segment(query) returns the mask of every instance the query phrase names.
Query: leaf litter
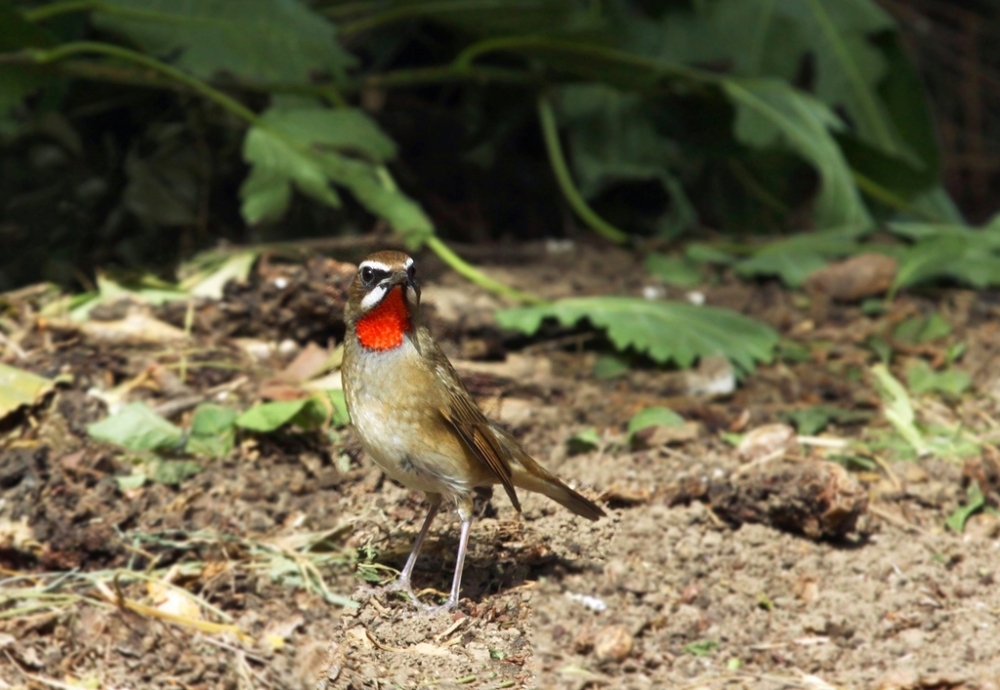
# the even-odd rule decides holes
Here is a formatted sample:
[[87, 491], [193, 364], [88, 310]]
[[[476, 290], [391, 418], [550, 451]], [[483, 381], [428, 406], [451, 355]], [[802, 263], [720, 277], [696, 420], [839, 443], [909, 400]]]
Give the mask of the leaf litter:
[[[496, 353], [464, 345], [484, 336], [501, 345], [512, 364], [454, 359], [477, 396], [526, 401], [530, 414], [510, 416], [516, 432], [543, 463], [612, 509], [609, 519], [584, 526], [540, 497], [524, 496], [525, 516], [519, 520], [504, 500], [483, 497], [473, 535], [461, 610], [453, 615], [416, 616], [404, 600], [360, 588], [402, 566], [421, 513], [421, 499], [383, 479], [358, 449], [338, 410], [335, 345], [343, 333], [338, 303], [351, 267], [321, 259], [287, 263], [264, 254], [246, 278], [225, 285], [218, 300], [206, 296], [124, 308], [102, 303], [88, 319], [121, 318], [131, 309], [186, 333], [185, 338], [129, 343], [33, 320], [45, 304], [25, 305], [9, 364], [54, 383], [3, 420], [0, 477], [0, 677], [16, 683], [116, 686], [368, 687], [374, 680], [403, 687], [577, 687], [588, 682], [615, 686], [880, 687], [916, 663], [916, 680], [947, 675], [971, 686], [997, 674], [998, 643], [975, 632], [999, 609], [989, 548], [998, 538], [996, 458], [987, 451], [999, 436], [993, 303], [956, 289], [928, 295], [899, 294], [883, 311], [799, 296], [771, 283], [745, 284], [728, 277], [701, 285], [707, 303], [763, 320], [789, 343], [735, 387], [715, 392], [676, 381], [677, 372], [632, 355], [613, 377], [592, 377], [596, 361], [615, 353], [602, 336], [566, 342], [563, 329], [542, 324], [532, 350], [476, 313], [477, 331], [464, 331], [460, 300], [445, 321], [429, 313], [449, 352]], [[604, 293], [639, 296], [649, 280], [630, 254], [578, 246], [567, 259], [580, 267], [572, 285], [550, 264], [496, 267], [503, 279], [548, 298]], [[450, 524], [432, 533], [415, 575], [418, 587], [445, 590], [454, 547]], [[652, 434], [639, 446], [629, 442], [629, 421], [657, 407]], [[723, 438], [735, 434], [758, 441], [746, 464]], [[239, 425], [247, 411], [292, 402], [294, 409]], [[925, 325], [908, 343], [895, 328], [916, 315]], [[868, 338], [881, 333], [890, 365], [881, 370]], [[186, 462], [186, 474], [157, 482], [156, 468]], [[427, 285], [456, 286], [456, 277], [430, 270]], [[773, 442], [756, 429], [794, 419]], [[697, 431], [682, 438], [662, 434], [679, 421]], [[298, 397], [269, 399], [279, 381]], [[683, 299], [682, 287], [665, 287], [669, 299]], [[568, 605], [567, 595], [603, 606]]]

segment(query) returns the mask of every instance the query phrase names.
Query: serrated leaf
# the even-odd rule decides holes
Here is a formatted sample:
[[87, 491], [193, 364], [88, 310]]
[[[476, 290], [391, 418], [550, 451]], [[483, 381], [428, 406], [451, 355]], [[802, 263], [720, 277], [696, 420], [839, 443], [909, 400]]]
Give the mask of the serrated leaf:
[[98, 4], [92, 15], [93, 23], [100, 29], [125, 36], [153, 56], [174, 61], [181, 68], [203, 79], [210, 79], [223, 73], [250, 81], [309, 83], [315, 75], [325, 73], [340, 79], [356, 60], [338, 46], [333, 24], [298, 0], [106, 0]]
[[142, 451], [177, 448], [183, 436], [182, 430], [154, 412], [144, 402], [132, 402], [116, 413], [87, 427], [90, 437], [113, 443], [135, 451]]
[[656, 253], [651, 253], [646, 256], [644, 263], [644, 269], [649, 273], [667, 284], [682, 287], [690, 287], [703, 283], [703, 276], [695, 263], [689, 260]]
[[651, 427], [661, 426], [668, 427], [682, 427], [684, 424], [684, 419], [674, 411], [664, 407], [657, 406], [643, 409], [632, 417], [629, 421], [627, 429], [629, 439], [633, 438], [635, 434]]
[[949, 322], [937, 313], [935, 313], [928, 317], [911, 317], [901, 322], [893, 331], [893, 339], [901, 343], [910, 344], [925, 344], [946, 337], [952, 333], [952, 328]]
[[287, 209], [293, 185], [302, 192], [330, 206], [339, 207], [340, 199], [332, 185], [344, 186], [371, 212], [386, 219], [411, 245], [418, 245], [433, 232], [433, 226], [418, 205], [398, 190], [382, 163], [395, 156], [395, 145], [366, 114], [359, 110], [346, 108], [332, 110], [318, 108], [270, 109], [248, 133], [244, 143], [243, 156], [252, 168], [240, 191], [244, 218], [250, 223], [277, 219]]
[[971, 385], [971, 378], [969, 374], [961, 370], [955, 369], [948, 369], [939, 372], [932, 369], [926, 361], [918, 360], [906, 369], [908, 387], [913, 393], [918, 395], [929, 392], [939, 392], [957, 396], [965, 392]]
[[778, 336], [770, 327], [725, 309], [679, 303], [611, 296], [570, 298], [548, 304], [497, 311], [496, 318], [502, 327], [515, 329], [530, 334], [535, 333], [545, 318], [555, 318], [565, 326], [570, 326], [585, 318], [595, 325], [606, 329], [613, 344], [621, 350], [631, 347], [659, 362], [673, 361], [682, 367], [690, 367], [698, 357], [720, 354], [744, 371], [751, 371], [757, 361], [770, 361]]
[[768, 148], [784, 145], [800, 155], [815, 167], [821, 178], [821, 185], [815, 201], [816, 224], [820, 227], [852, 226], [870, 227], [872, 220], [855, 185], [851, 171], [831, 132], [843, 129], [843, 123], [830, 108], [817, 99], [795, 89], [785, 82], [769, 79], [725, 79], [722, 88], [737, 110], [733, 133], [738, 140], [756, 148]]

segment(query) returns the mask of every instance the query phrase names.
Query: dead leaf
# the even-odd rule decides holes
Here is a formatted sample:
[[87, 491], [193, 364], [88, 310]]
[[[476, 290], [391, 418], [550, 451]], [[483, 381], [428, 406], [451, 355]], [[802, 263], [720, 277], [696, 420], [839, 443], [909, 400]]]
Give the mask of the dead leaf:
[[795, 430], [790, 426], [782, 424], [770, 424], [753, 429], [744, 436], [737, 448], [737, 456], [741, 462], [747, 463], [754, 462], [763, 462], [767, 458], [776, 459], [797, 451], [797, 436]]

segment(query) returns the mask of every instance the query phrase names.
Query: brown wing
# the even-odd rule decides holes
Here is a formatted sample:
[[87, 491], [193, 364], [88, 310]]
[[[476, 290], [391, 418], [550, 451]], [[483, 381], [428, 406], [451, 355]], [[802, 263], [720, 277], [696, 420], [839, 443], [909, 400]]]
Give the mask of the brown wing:
[[443, 416], [464, 442], [487, 467], [492, 471], [504, 488], [516, 510], [521, 511], [521, 507], [512, 482], [512, 473], [506, 453], [483, 414], [465, 392], [465, 395], [453, 395], [449, 409], [441, 410]]
[[492, 472], [502, 485], [516, 510], [522, 511], [512, 480], [512, 472], [506, 451], [494, 432], [489, 422], [473, 400], [456, 372], [443, 354], [438, 351], [439, 357], [434, 357], [440, 379], [444, 381], [450, 392], [447, 403], [440, 411], [444, 419], [456, 432], [465, 444]]

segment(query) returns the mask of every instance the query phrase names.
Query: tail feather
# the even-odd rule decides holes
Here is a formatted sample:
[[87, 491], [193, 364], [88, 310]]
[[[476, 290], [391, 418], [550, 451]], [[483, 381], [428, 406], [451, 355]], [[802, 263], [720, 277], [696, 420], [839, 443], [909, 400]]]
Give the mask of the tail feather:
[[589, 520], [596, 520], [606, 515], [605, 511], [595, 503], [572, 489], [557, 477], [540, 465], [524, 451], [513, 437], [506, 431], [494, 426], [495, 431], [508, 452], [511, 461], [512, 481], [515, 487], [542, 494], [550, 498], [574, 513]]

